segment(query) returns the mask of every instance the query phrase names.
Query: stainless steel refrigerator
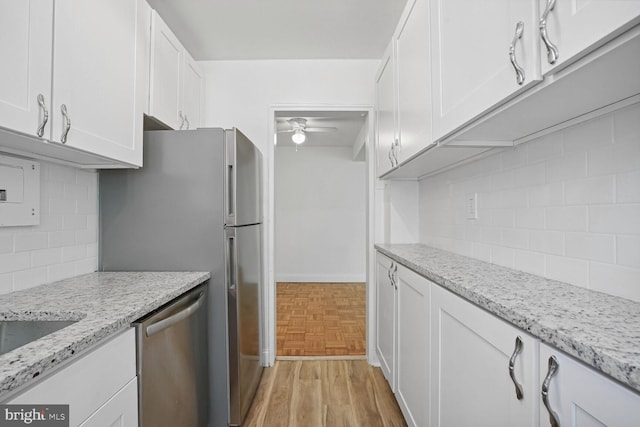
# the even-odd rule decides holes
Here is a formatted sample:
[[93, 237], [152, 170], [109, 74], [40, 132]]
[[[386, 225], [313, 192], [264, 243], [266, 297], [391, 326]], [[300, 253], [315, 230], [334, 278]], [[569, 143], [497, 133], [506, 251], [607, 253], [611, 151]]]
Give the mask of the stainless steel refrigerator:
[[262, 225], [261, 174], [262, 156], [253, 143], [237, 129], [229, 130], [212, 128], [184, 131], [149, 131], [144, 134], [144, 166], [137, 170], [104, 170], [99, 175], [100, 225], [100, 269], [106, 271], [210, 271], [209, 298], [209, 362], [210, 396], [203, 404], [209, 406], [209, 426], [240, 425], [250, 405], [262, 372], [260, 360], [260, 308], [262, 280]]

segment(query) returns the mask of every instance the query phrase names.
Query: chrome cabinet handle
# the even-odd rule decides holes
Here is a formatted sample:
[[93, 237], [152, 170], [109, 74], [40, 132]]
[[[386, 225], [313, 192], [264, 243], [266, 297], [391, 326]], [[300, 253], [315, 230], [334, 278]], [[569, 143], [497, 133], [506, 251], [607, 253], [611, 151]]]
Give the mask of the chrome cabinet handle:
[[71, 121], [67, 111], [67, 108], [65, 104], [61, 104], [61, 112], [63, 117], [63, 121], [65, 124], [64, 129], [61, 136], [61, 143], [65, 144], [67, 141], [67, 137], [71, 127]]
[[393, 144], [392, 144], [389, 150], [388, 157], [392, 167], [394, 167], [395, 166], [393, 156]]
[[191, 129], [190, 128], [190, 124], [188, 118], [188, 116], [186, 115], [184, 115], [184, 120], [186, 125], [185, 128], [187, 130]]
[[38, 94], [37, 99], [39, 106], [43, 113], [42, 120], [39, 125], [37, 129], [37, 136], [39, 137], [43, 137], [45, 125], [47, 124], [49, 118], [49, 114], [45, 104], [45, 100], [43, 95], [42, 94]]
[[390, 281], [390, 284], [393, 280], [393, 279], [391, 275], [392, 275], [393, 266], [393, 262], [392, 262], [388, 269], [388, 277]]
[[393, 155], [395, 163], [395, 166], [397, 166], [399, 162], [398, 161], [398, 153], [397, 151], [400, 147], [400, 142], [398, 138], [396, 138], [393, 145]]
[[515, 347], [509, 361], [509, 374], [515, 386], [517, 400], [523, 400], [523, 392], [522, 387], [517, 381], [515, 377], [515, 362], [518, 355], [522, 350], [523, 344], [521, 337], [517, 335], [515, 342]]
[[179, 117], [180, 121], [179, 130], [182, 130], [184, 126], [185, 122], [185, 119], [182, 113], [182, 111], [179, 111]]
[[542, 387], [541, 394], [543, 402], [549, 414], [551, 427], [560, 427], [557, 414], [553, 410], [550, 406], [548, 399], [549, 387], [550, 382], [553, 376], [558, 372], [559, 364], [555, 356], [551, 356], [548, 361], [548, 372], [543, 382]]
[[397, 264], [394, 264], [393, 267], [392, 280], [392, 284], [395, 290], [396, 288], [397, 290], [397, 271], [398, 267]]
[[556, 45], [550, 41], [547, 31], [547, 19], [549, 14], [554, 8], [556, 0], [547, 0], [547, 4], [545, 9], [539, 21], [539, 33], [542, 40], [545, 45], [547, 52], [547, 59], [549, 64], [554, 64], [557, 60], [559, 56], [559, 52]]
[[516, 74], [516, 81], [518, 85], [522, 85], [525, 80], [525, 75], [524, 70], [517, 62], [515, 53], [515, 49], [518, 39], [520, 39], [522, 35], [524, 27], [523, 21], [519, 21], [516, 26], [514, 37], [510, 45], [509, 50], [509, 58], [513, 67], [514, 67]]

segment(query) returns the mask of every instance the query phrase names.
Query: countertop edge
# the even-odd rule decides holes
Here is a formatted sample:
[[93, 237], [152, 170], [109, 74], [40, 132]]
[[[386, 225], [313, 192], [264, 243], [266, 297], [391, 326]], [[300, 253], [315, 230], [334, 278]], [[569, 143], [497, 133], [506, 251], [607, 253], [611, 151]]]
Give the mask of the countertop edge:
[[[640, 392], [640, 366], [636, 364], [631, 364], [612, 356], [601, 349], [557, 328], [553, 328], [545, 325], [538, 319], [527, 314], [502, 305], [484, 294], [474, 291], [475, 286], [463, 283], [464, 279], [451, 280], [429, 265], [421, 264], [394, 251], [394, 244], [374, 245], [376, 250], [433, 282], [517, 327], [546, 343], [585, 363], [590, 367], [614, 379], [637, 392]], [[487, 271], [503, 270], [529, 276], [537, 281], [552, 284], [557, 287], [566, 287], [572, 291], [579, 287], [573, 285], [500, 266], [424, 245], [419, 244], [411, 245], [396, 245], [397, 247], [424, 247], [424, 251], [438, 251], [444, 255], [453, 257], [457, 260], [467, 260], [476, 267], [485, 265]], [[601, 294], [600, 292], [579, 288], [581, 292], [590, 292]], [[478, 278], [472, 277], [470, 281]]]
[[[55, 341], [55, 334], [61, 330], [34, 341], [0, 356], [0, 361], [20, 365], [14, 369], [0, 370], [0, 403], [12, 399], [22, 391], [30, 387], [43, 378], [55, 373], [76, 358], [85, 354], [107, 339], [127, 329], [131, 323], [168, 303], [177, 297], [207, 281], [211, 278], [210, 272], [95, 272], [54, 282], [11, 294], [0, 295], [0, 299], [20, 293], [28, 295], [43, 289], [51, 291], [54, 287], [73, 282], [78, 282], [85, 278], [89, 280], [98, 277], [117, 277], [120, 282], [127, 282], [132, 288], [144, 280], [139, 278], [147, 274], [151, 275], [155, 278], [170, 274], [184, 279], [170, 289], [158, 289], [157, 296], [149, 298], [146, 292], [139, 305], [124, 311], [115, 311], [112, 317], [96, 317], [92, 312], [92, 307], [90, 303], [83, 307], [74, 307], [69, 310], [29, 310], [26, 303], [23, 309], [19, 306], [5, 311], [1, 318], [10, 319], [14, 313], [20, 313], [23, 321], [26, 313], [30, 315], [28, 320], [51, 320], [56, 315], [69, 318], [80, 317], [77, 323], [67, 328], [78, 325], [79, 332], [64, 340], [61, 345], [49, 349], [46, 343]], [[127, 275], [131, 275], [131, 279], [127, 281]]]

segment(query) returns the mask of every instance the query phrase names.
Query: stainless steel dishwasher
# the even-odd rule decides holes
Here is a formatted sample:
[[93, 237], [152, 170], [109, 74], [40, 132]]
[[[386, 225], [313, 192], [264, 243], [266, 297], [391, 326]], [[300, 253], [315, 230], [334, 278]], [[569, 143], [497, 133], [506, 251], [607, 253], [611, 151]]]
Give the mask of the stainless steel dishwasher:
[[133, 324], [136, 328], [139, 413], [139, 426], [144, 427], [203, 427], [208, 425], [209, 402], [207, 326], [207, 281]]

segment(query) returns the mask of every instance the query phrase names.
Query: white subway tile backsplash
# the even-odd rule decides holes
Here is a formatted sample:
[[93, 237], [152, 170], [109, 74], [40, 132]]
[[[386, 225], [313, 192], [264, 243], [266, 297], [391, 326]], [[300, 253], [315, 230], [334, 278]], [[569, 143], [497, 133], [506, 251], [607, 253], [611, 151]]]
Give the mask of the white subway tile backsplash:
[[13, 252], [14, 243], [14, 239], [12, 234], [4, 234], [0, 235], [0, 254], [9, 253]]
[[565, 235], [565, 255], [570, 257], [611, 263], [615, 263], [616, 244], [615, 240], [615, 236], [603, 234], [585, 233], [577, 233], [567, 232]]
[[31, 266], [35, 267], [62, 263], [62, 248], [50, 248], [33, 251], [31, 253]]
[[5, 293], [97, 270], [98, 224], [97, 214], [98, 194], [98, 176], [96, 172], [83, 170], [41, 162], [41, 182], [40, 189], [41, 209], [40, 224], [32, 227], [0, 227], [0, 293]]
[[567, 257], [563, 257], [551, 255], [546, 255], [546, 273], [548, 277], [557, 280], [574, 284], [583, 287], [587, 287], [589, 283], [589, 265], [588, 261], [575, 259]]
[[588, 163], [588, 172], [589, 176], [594, 176], [632, 171], [640, 169], [640, 144], [637, 139], [635, 143], [618, 143], [592, 150], [587, 153]]
[[616, 203], [640, 203], [640, 170], [629, 172], [616, 175]]
[[568, 205], [577, 205], [598, 204], [613, 203], [615, 196], [615, 177], [611, 175], [575, 180], [565, 182], [565, 203]]
[[541, 160], [545, 160], [551, 158], [556, 158], [562, 155], [562, 133], [556, 132], [542, 137], [536, 140], [535, 143], [525, 145], [527, 151], [528, 163], [531, 164], [539, 162]]
[[544, 276], [546, 272], [545, 265], [545, 255], [541, 253], [522, 250], [515, 250], [515, 259], [514, 268], [523, 271], [533, 274]]
[[0, 273], [4, 273], [23, 270], [29, 267], [29, 254], [26, 252], [17, 253], [5, 254], [0, 255]]
[[32, 232], [30, 233], [16, 233], [14, 237], [15, 241], [15, 245], [14, 248], [15, 252], [19, 252], [40, 249], [46, 248], [48, 245], [48, 234], [45, 232]]
[[573, 231], [586, 231], [588, 223], [587, 218], [587, 206], [567, 206], [565, 207], [547, 207], [545, 213], [545, 220], [546, 228], [550, 230]]
[[633, 234], [640, 234], [640, 204], [632, 204], [630, 205], [613, 205], [593, 206], [589, 207], [589, 231], [596, 233]]
[[582, 152], [552, 158], [546, 161], [546, 166], [547, 182], [551, 183], [561, 181], [583, 178], [587, 176], [587, 158], [586, 153]]
[[583, 152], [595, 147], [601, 147], [605, 145], [611, 145], [613, 142], [613, 116], [610, 114], [594, 119], [581, 125], [572, 127], [563, 131], [563, 141], [564, 153], [578, 152]]
[[637, 145], [640, 140], [640, 104], [636, 104], [617, 111], [613, 114], [614, 126], [614, 141], [616, 144], [625, 143]]
[[640, 268], [640, 236], [617, 236], [617, 248], [616, 252], [617, 256], [617, 264], [633, 267]]
[[[450, 250], [490, 262], [508, 265], [518, 269], [640, 301], [640, 147], [640, 104], [634, 105], [500, 152], [476, 162], [464, 165], [420, 181], [420, 241], [425, 244], [446, 246]], [[464, 201], [466, 194], [478, 193], [478, 220], [465, 219]], [[447, 239], [442, 238], [442, 230], [452, 230], [451, 226], [464, 224], [464, 234], [447, 232]]]
[[564, 255], [564, 233], [557, 231], [543, 231], [533, 230], [529, 232], [529, 248], [534, 251], [550, 254], [560, 255]]
[[601, 263], [590, 263], [590, 288], [596, 290], [615, 295], [635, 300], [640, 302], [640, 269]]
[[538, 229], [542, 230], [545, 226], [545, 208], [535, 208], [522, 208], [514, 210], [515, 218], [515, 227], [523, 229]]
[[558, 206], [564, 204], [564, 187], [563, 183], [553, 183], [544, 185], [531, 187], [527, 189], [528, 197], [528, 202], [530, 207]]

